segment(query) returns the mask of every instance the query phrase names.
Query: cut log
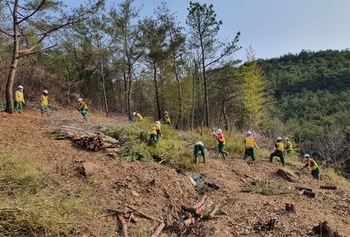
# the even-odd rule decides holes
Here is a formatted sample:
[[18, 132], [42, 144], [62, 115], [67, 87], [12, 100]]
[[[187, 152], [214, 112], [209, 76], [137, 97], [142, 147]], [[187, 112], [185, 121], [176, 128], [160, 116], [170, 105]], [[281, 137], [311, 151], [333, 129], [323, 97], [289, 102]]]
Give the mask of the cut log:
[[88, 132], [83, 129], [69, 126], [62, 126], [62, 127], [52, 132], [52, 134], [55, 134], [55, 137], [63, 137], [68, 138], [75, 142], [78, 145], [89, 150], [94, 151], [98, 151], [103, 150], [107, 148], [111, 148], [120, 147], [122, 146], [120, 145], [126, 141], [121, 141], [105, 135], [100, 132], [95, 133]]
[[204, 204], [207, 198], [207, 196], [205, 195], [203, 195], [200, 200], [199, 202], [198, 202], [194, 205], [193, 206], [194, 209], [199, 208]]
[[304, 187], [300, 187], [296, 186], [295, 188], [299, 190], [306, 190], [312, 192], [312, 189]]
[[321, 189], [327, 189], [331, 190], [335, 190], [338, 188], [335, 186], [320, 186]]
[[201, 214], [202, 210], [205, 205], [205, 203], [207, 196], [205, 195], [203, 195], [199, 201], [200, 202], [198, 202], [191, 207], [188, 207], [184, 205], [181, 206], [181, 209], [188, 212], [195, 213], [193, 214], [197, 215]]
[[219, 208], [219, 205], [216, 205], [210, 213], [209, 212], [208, 219], [213, 219], [216, 213]]
[[161, 233], [164, 227], [165, 227], [165, 223], [163, 222], [161, 223], [160, 223], [154, 232], [150, 237], [158, 237]]
[[192, 213], [196, 215], [199, 215], [201, 212], [202, 211], [201, 208], [197, 208], [189, 207], [182, 205], [181, 208], [183, 211]]
[[191, 218], [187, 219], [177, 225], [178, 229], [183, 230], [183, 229], [191, 224], [192, 224], [196, 222], [196, 218]]
[[315, 198], [316, 197], [316, 193], [310, 191], [304, 190], [302, 192], [303, 196], [304, 195], [311, 198]]

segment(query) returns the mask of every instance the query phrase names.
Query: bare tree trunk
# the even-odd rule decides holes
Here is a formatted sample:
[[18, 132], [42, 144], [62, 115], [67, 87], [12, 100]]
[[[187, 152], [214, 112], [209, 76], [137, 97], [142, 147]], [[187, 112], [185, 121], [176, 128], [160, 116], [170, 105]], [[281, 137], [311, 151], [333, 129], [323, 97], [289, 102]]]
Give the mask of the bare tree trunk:
[[131, 121], [133, 120], [132, 113], [132, 104], [131, 106], [132, 100], [132, 79], [133, 81], [132, 74], [132, 66], [131, 61], [129, 58], [128, 67], [128, 82], [127, 99], [127, 108], [129, 121]]
[[202, 51], [203, 52], [202, 59], [202, 74], [204, 86], [204, 93], [205, 111], [205, 115], [206, 127], [209, 128], [211, 123], [210, 122], [209, 104], [208, 87], [208, 81], [206, 75], [205, 67], [204, 52]]
[[190, 120], [190, 127], [193, 128], [194, 128], [194, 120], [195, 104], [195, 89], [196, 81], [196, 77], [198, 73], [198, 67], [195, 61], [194, 63], [195, 65], [194, 70], [192, 76], [193, 81], [192, 88], [192, 104]]
[[181, 82], [178, 74], [176, 60], [176, 54], [177, 53], [173, 52], [173, 68], [175, 75], [175, 76], [178, 86], [179, 98], [178, 96], [179, 110], [179, 114], [176, 125], [176, 128], [183, 128], [183, 124], [180, 124], [183, 114], [183, 107], [182, 96], [183, 98], [182, 91]]
[[124, 100], [125, 100], [123, 104], [124, 104], [123, 109], [125, 109], [125, 111], [128, 115], [129, 120], [131, 121], [132, 119], [130, 120], [129, 112], [131, 112], [128, 109], [128, 77], [127, 72], [124, 72], [123, 77], [124, 75]]
[[18, 25], [17, 12], [18, 8], [18, 4], [19, 0], [15, 0], [13, 12], [12, 14], [13, 18], [13, 37], [14, 41], [13, 48], [13, 53], [10, 72], [9, 73], [7, 82], [6, 87], [6, 107], [5, 111], [8, 113], [12, 114], [14, 109], [13, 92], [13, 85], [16, 72], [18, 63], [19, 53], [19, 47], [18, 30], [19, 32]]
[[155, 61], [154, 59], [153, 66], [153, 77], [155, 88], [155, 93], [156, 105], [157, 109], [158, 119], [161, 119], [162, 117], [162, 115], [160, 107], [160, 98], [158, 85], [157, 78], [157, 66]]
[[102, 81], [101, 84], [102, 89], [103, 99], [106, 115], [106, 117], [109, 117], [108, 103], [107, 98], [105, 86], [105, 82], [104, 67], [102, 59], [101, 50], [101, 45], [99, 40], [98, 39], [99, 54], [100, 68]]
[[226, 111], [226, 103], [228, 98], [227, 97], [223, 99], [222, 104], [222, 111], [225, 123], [224, 126], [224, 128], [227, 132], [229, 128], [229, 122], [228, 117]]

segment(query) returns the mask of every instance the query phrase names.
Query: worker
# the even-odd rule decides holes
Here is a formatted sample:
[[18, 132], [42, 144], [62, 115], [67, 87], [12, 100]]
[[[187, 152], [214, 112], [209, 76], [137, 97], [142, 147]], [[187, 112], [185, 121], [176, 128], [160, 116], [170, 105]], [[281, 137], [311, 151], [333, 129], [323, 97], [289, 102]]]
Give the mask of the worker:
[[164, 119], [165, 123], [169, 125], [171, 127], [172, 127], [171, 120], [169, 116], [169, 115], [168, 111], [165, 111], [164, 114]]
[[196, 164], [198, 164], [198, 160], [199, 152], [199, 150], [201, 154], [200, 154], [203, 158], [203, 163], [207, 162], [206, 161], [205, 157], [206, 151], [204, 144], [203, 145], [202, 141], [199, 141], [195, 144], [194, 149], [194, 155]]
[[255, 149], [257, 149], [257, 146], [254, 138], [251, 131], [248, 131], [245, 138], [244, 139], [245, 152], [244, 153], [244, 160], [245, 160], [249, 157], [247, 156], [251, 156], [252, 160], [254, 161], [256, 160], [255, 153]]
[[162, 135], [161, 134], [161, 125], [160, 121], [156, 121], [155, 124], [156, 129], [157, 133], [157, 135], [158, 141], [159, 139]]
[[143, 121], [143, 118], [141, 114], [136, 112], [133, 112], [133, 116], [135, 117], [137, 122], [139, 122]]
[[46, 114], [49, 115], [49, 106], [48, 108], [49, 100], [50, 100], [48, 96], [48, 91], [46, 90], [44, 90], [42, 95], [40, 96], [41, 112], [42, 116], [44, 113], [48, 113]]
[[23, 109], [23, 104], [25, 104], [24, 96], [23, 91], [24, 87], [21, 85], [19, 85], [18, 88], [15, 93], [15, 112], [21, 113]]
[[152, 127], [150, 132], [149, 135], [150, 133], [150, 138], [151, 142], [156, 143], [158, 142], [158, 139], [156, 127], [154, 127], [156, 126]]
[[287, 154], [289, 158], [293, 158], [293, 147], [291, 142], [290, 142], [288, 137], [286, 137], [285, 139], [284, 150], [285, 148], [285, 153]]
[[216, 133], [214, 132], [213, 131], [213, 136], [217, 139], [218, 143], [218, 147], [219, 151], [222, 155], [225, 160], [227, 154], [228, 156], [229, 154], [226, 150], [225, 152], [226, 147], [226, 143], [225, 139], [224, 134], [223, 134], [221, 129], [218, 129]]
[[281, 137], [277, 137], [277, 141], [274, 146], [275, 146], [275, 150], [274, 152], [270, 154], [270, 162], [274, 161], [273, 160], [273, 157], [277, 156], [278, 157], [279, 157], [283, 167], [285, 165], [284, 154], [284, 144], [282, 143], [282, 139]]
[[304, 157], [304, 159], [306, 163], [303, 167], [303, 168], [310, 167], [311, 169], [311, 174], [315, 179], [319, 179], [320, 175], [320, 170], [317, 163], [311, 158], [309, 154], [305, 154]]
[[78, 100], [79, 106], [78, 111], [80, 111], [82, 115], [84, 120], [87, 121], [88, 110], [89, 112], [87, 104], [84, 102], [82, 98], [79, 98]]

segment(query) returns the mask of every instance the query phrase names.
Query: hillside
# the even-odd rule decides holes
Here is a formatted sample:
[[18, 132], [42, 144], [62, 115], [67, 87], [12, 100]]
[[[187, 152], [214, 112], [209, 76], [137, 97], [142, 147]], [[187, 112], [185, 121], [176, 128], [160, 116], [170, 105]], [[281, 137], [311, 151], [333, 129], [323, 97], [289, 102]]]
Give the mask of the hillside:
[[[276, 171], [282, 167], [278, 161], [270, 164], [267, 159], [259, 157], [255, 164], [242, 160], [240, 154], [234, 155], [226, 160], [218, 158], [215, 150], [209, 148], [209, 157], [206, 164], [200, 163], [197, 170], [190, 171], [182, 170], [185, 174], [193, 177], [204, 176], [205, 182], [218, 185], [219, 189], [211, 189], [202, 183], [196, 188], [208, 197], [203, 208], [204, 217], [182, 229], [175, 228], [174, 222], [180, 219], [181, 206], [192, 206], [202, 198], [185, 175], [156, 162], [122, 162], [117, 158], [112, 158], [105, 153], [87, 151], [76, 146], [69, 140], [55, 140], [50, 138], [48, 132], [63, 125], [81, 128], [91, 132], [113, 124], [127, 124], [126, 118], [106, 118], [102, 116], [91, 114], [89, 123], [82, 123], [80, 113], [67, 111], [56, 111], [49, 117], [41, 117], [39, 110], [32, 110], [19, 114], [8, 114], [0, 112], [1, 153], [3, 157], [10, 155], [20, 159], [27, 160], [29, 165], [46, 174], [46, 181], [40, 186], [52, 191], [47, 193], [47, 199], [60, 202], [59, 197], [73, 198], [85, 200], [79, 204], [86, 212], [75, 219], [71, 218], [68, 224], [74, 226], [69, 233], [58, 230], [43, 230], [55, 224], [39, 227], [24, 224], [16, 230], [17, 236], [102, 236], [107, 237], [122, 236], [116, 213], [130, 214], [133, 209], [133, 218], [126, 219], [128, 236], [150, 236], [161, 220], [166, 224], [161, 236], [218, 236], [222, 237], [243, 236], [316, 236], [311, 234], [313, 228], [326, 220], [329, 226], [341, 236], [347, 236], [350, 231], [350, 216], [349, 185], [345, 180], [329, 173], [321, 173], [322, 179], [318, 181], [313, 179], [308, 171], [301, 171], [295, 166], [288, 165], [286, 169], [300, 172], [300, 178], [295, 182], [289, 182], [276, 175]], [[2, 166], [0, 170], [0, 215], [3, 225], [0, 229], [0, 236], [15, 236], [8, 233], [16, 227], [15, 211], [19, 215], [30, 210], [29, 202], [21, 201], [17, 192], [11, 185], [6, 173], [9, 166]], [[79, 171], [80, 160], [95, 164], [94, 175], [85, 178]], [[314, 198], [301, 195], [295, 187], [309, 187], [318, 195]], [[42, 205], [49, 210], [36, 217], [37, 221], [53, 214], [49, 212], [51, 206], [45, 207], [45, 201], [38, 206]], [[205, 218], [215, 205], [219, 205], [219, 209], [213, 219]], [[286, 203], [295, 204], [296, 213], [284, 211]], [[337, 190], [319, 189], [321, 185], [337, 185]], [[42, 194], [39, 190], [32, 194], [26, 192], [26, 197], [36, 198]], [[272, 219], [276, 221], [273, 230], [264, 230]], [[259, 180], [257, 186], [252, 185], [249, 176]], [[30, 215], [24, 219], [29, 223]]]

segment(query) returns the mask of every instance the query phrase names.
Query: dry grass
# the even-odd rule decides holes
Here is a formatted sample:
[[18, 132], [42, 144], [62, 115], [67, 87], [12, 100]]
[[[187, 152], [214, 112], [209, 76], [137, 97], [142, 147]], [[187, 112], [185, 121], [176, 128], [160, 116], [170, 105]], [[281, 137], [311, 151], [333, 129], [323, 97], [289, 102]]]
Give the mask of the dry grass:
[[54, 175], [46, 173], [39, 162], [28, 153], [26, 157], [6, 154], [2, 153], [0, 161], [0, 190], [1, 194], [0, 203], [0, 215], [1, 223], [0, 232], [5, 236], [36, 236], [41, 233], [45, 236], [67, 235], [84, 229], [85, 218], [96, 215], [97, 210], [94, 210], [89, 203], [92, 200], [87, 199], [88, 192], [76, 194], [67, 192], [56, 180]]

